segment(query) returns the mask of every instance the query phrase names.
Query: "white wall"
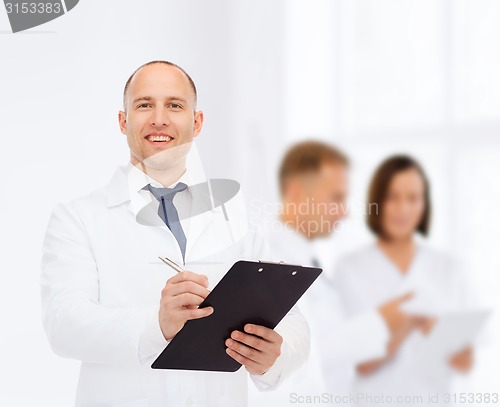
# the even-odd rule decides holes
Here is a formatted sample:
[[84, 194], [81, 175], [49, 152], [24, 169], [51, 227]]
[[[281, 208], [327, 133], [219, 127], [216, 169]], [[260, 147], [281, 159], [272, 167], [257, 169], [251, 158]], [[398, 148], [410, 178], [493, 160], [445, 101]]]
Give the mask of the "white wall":
[[[311, 134], [339, 144], [353, 157], [352, 203], [363, 203], [368, 179], [375, 165], [389, 153], [406, 150], [420, 158], [432, 178], [435, 213], [431, 240], [437, 245], [462, 255], [470, 263], [485, 297], [494, 301], [498, 293], [500, 260], [496, 247], [500, 220], [497, 209], [500, 196], [496, 175], [500, 173], [500, 54], [498, 49], [500, 5], [493, 0], [376, 0], [245, 1], [219, 0], [161, 1], [83, 0], [68, 15], [24, 33], [10, 34], [6, 15], [0, 10], [0, 118], [2, 191], [0, 241], [3, 247], [4, 282], [0, 289], [0, 312], [4, 327], [0, 339], [0, 405], [68, 406], [73, 401], [78, 364], [52, 355], [41, 328], [38, 283], [41, 242], [50, 211], [56, 202], [71, 199], [106, 183], [117, 165], [127, 161], [127, 147], [115, 120], [125, 79], [139, 65], [151, 59], [169, 59], [190, 71], [200, 90], [200, 107], [205, 111], [206, 126], [197, 143], [209, 176], [235, 178], [241, 182], [249, 199], [276, 199], [275, 171], [285, 146]], [[482, 369], [482, 386], [497, 386], [494, 367]], [[357, 237], [367, 238], [359, 213], [353, 213]]]
[[[497, 249], [500, 220], [498, 209], [500, 186], [496, 179], [500, 170], [500, 49], [496, 44], [499, 37], [500, 2], [487, 0], [473, 1], [425, 0], [411, 1], [389, 0], [314, 0], [307, 2], [296, 0], [288, 3], [288, 76], [285, 88], [289, 96], [288, 100], [286, 140], [296, 141], [312, 133], [345, 149], [353, 159], [350, 203], [353, 209], [343, 231], [321, 245], [327, 257], [339, 256], [370, 238], [364, 224], [362, 205], [365, 201], [368, 182], [376, 166], [388, 155], [401, 152], [413, 155], [420, 161], [430, 176], [433, 202], [431, 243], [454, 254], [467, 268], [478, 289], [481, 301], [499, 310], [500, 256]], [[497, 311], [489, 326], [490, 347], [478, 350], [477, 368], [466, 383], [461, 382], [458, 391], [467, 388], [489, 392], [499, 391], [500, 369], [490, 360], [499, 360], [500, 318]]]

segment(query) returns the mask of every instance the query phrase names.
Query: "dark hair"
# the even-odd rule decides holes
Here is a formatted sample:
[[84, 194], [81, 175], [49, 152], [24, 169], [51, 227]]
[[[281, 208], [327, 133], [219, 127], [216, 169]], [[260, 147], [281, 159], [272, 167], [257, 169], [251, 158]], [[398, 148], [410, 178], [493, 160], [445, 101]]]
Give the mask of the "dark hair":
[[[429, 230], [431, 213], [430, 192], [430, 186], [426, 175], [422, 167], [416, 160], [409, 156], [403, 155], [396, 155], [388, 158], [378, 167], [370, 183], [368, 196], [367, 219], [367, 223], [370, 230], [378, 236], [383, 235], [383, 231], [381, 225], [381, 216], [383, 211], [383, 207], [388, 191], [390, 183], [396, 174], [411, 169], [416, 169], [422, 178], [424, 185], [424, 194], [425, 210], [417, 229], [422, 235], [427, 236]], [[376, 211], [372, 212], [370, 206], [375, 205]]]
[[128, 79], [125, 85], [123, 93], [123, 101], [124, 109], [126, 109], [126, 98], [129, 86], [132, 80], [137, 73], [143, 68], [150, 65], [157, 64], [162, 64], [174, 67], [180, 70], [184, 74], [187, 79], [194, 94], [195, 107], [197, 100], [197, 91], [196, 86], [194, 82], [188, 73], [182, 68], [176, 64], [168, 61], [160, 60], [155, 60], [146, 63], [137, 68]]
[[318, 172], [324, 164], [339, 164], [349, 166], [349, 161], [346, 155], [336, 148], [326, 143], [312, 140], [308, 140], [294, 145], [287, 151], [282, 161], [279, 171], [279, 180], [281, 193], [283, 194], [285, 189], [285, 184], [288, 178], [294, 176], [314, 172]]

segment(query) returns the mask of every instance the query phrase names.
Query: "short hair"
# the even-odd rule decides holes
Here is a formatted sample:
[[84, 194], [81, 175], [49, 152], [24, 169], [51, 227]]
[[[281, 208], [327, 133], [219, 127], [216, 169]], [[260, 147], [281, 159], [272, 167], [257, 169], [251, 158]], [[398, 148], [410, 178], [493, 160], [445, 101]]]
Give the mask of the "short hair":
[[123, 106], [126, 111], [126, 100], [128, 89], [132, 80], [137, 73], [143, 68], [155, 64], [162, 64], [174, 67], [181, 71], [184, 75], [188, 81], [191, 88], [194, 94], [195, 108], [197, 101], [197, 89], [195, 84], [193, 80], [189, 74], [182, 68], [178, 65], [172, 62], [163, 60], [155, 60], [146, 63], [142, 65], [133, 72], [128, 79], [125, 85], [123, 93]]
[[[367, 209], [367, 224], [370, 230], [377, 236], [383, 236], [384, 232], [381, 226], [383, 209], [387, 195], [390, 183], [396, 174], [410, 169], [414, 169], [421, 175], [424, 185], [424, 202], [425, 206], [424, 213], [416, 230], [425, 236], [429, 233], [431, 213], [430, 190], [430, 185], [427, 177], [421, 165], [412, 157], [405, 155], [396, 155], [388, 158], [381, 163], [375, 172], [369, 186]], [[371, 210], [373, 204], [376, 209], [373, 213]]]
[[338, 164], [348, 166], [349, 161], [346, 155], [336, 148], [326, 143], [313, 140], [310, 140], [298, 143], [289, 148], [282, 160], [279, 171], [279, 180], [281, 195], [285, 192], [286, 181], [291, 177], [308, 173], [319, 172], [324, 164]]

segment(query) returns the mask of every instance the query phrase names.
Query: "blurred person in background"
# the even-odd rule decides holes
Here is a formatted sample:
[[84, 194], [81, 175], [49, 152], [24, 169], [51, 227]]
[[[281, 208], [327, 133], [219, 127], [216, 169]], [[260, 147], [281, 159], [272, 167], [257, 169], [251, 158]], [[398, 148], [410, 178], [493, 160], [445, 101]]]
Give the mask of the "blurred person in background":
[[[308, 362], [285, 383], [272, 394], [257, 393], [250, 388], [250, 406], [280, 406], [299, 403], [301, 396], [320, 396], [325, 391], [348, 400], [349, 365], [369, 359], [383, 357], [391, 332], [399, 323], [399, 303], [405, 299], [392, 300], [379, 310], [371, 309], [354, 319], [345, 322], [339, 311], [336, 289], [332, 284], [330, 270], [325, 270], [298, 303], [300, 309], [309, 322], [311, 333], [311, 352]], [[345, 154], [329, 144], [311, 140], [299, 143], [291, 147], [284, 156], [279, 171], [279, 181], [281, 197], [281, 213], [266, 235], [275, 258], [288, 263], [322, 267], [314, 242], [331, 234], [347, 213], [346, 201], [348, 186], [349, 161]], [[335, 405], [349, 405], [337, 401]], [[354, 347], [356, 342], [361, 346]], [[318, 399], [316, 404], [323, 403]]]
[[[427, 236], [430, 224], [431, 207], [429, 182], [420, 164], [410, 157], [402, 155], [388, 158], [376, 170], [369, 188], [367, 220], [369, 229], [376, 235], [376, 242], [341, 259], [337, 265], [334, 283], [339, 292], [342, 306], [347, 315], [354, 316], [365, 313], [369, 310], [383, 308], [382, 304], [405, 293], [436, 309], [429, 315], [407, 311], [402, 306], [398, 312], [399, 327], [393, 331], [383, 358], [367, 359], [355, 365], [357, 373], [352, 392], [370, 395], [394, 396], [421, 395], [426, 402], [429, 393], [449, 391], [453, 371], [466, 372], [471, 369], [473, 362], [473, 352], [470, 346], [450, 356], [445, 369], [438, 375], [429, 375], [429, 371], [414, 369], [418, 355], [417, 351], [435, 323], [440, 310], [457, 310], [462, 308], [468, 298], [464, 276], [450, 257], [429, 247], [417, 234]], [[375, 401], [367, 399], [366, 405], [379, 405]], [[416, 404], [423, 404], [418, 399], [414, 399]], [[404, 405], [412, 405], [407, 399]], [[411, 306], [411, 300], [404, 306]]]

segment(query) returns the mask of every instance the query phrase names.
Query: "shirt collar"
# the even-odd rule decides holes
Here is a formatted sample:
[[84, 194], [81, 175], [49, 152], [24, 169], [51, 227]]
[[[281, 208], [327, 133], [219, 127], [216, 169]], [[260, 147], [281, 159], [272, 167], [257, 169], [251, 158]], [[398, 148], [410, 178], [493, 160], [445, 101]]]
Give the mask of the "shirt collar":
[[[124, 169], [125, 174], [127, 175], [130, 200], [130, 208], [135, 215], [136, 215], [146, 206], [152, 203], [157, 203], [156, 199], [153, 198], [150, 192], [142, 189], [147, 185], [150, 184], [154, 187], [160, 188], [164, 188], [164, 186], [154, 179], [129, 162]], [[182, 182], [188, 185], [188, 192], [189, 190], [189, 185], [192, 185], [192, 178], [188, 168], [180, 178], [168, 187], [171, 188], [178, 184], [177, 183]]]
[[[148, 202], [147, 196], [151, 197], [149, 191], [142, 190], [143, 187], [150, 183], [154, 186], [163, 187], [155, 180], [130, 163], [130, 162], [118, 168], [115, 172], [109, 183], [105, 189], [107, 197], [106, 202], [108, 207], [118, 205], [124, 202], [136, 200], [141, 197], [142, 193]], [[206, 181], [203, 174], [199, 171], [193, 170], [188, 166], [184, 174], [171, 186], [175, 186], [178, 182], [182, 182], [189, 186], [187, 189], [190, 193], [190, 186]]]
[[[128, 176], [128, 180], [130, 196], [138, 192], [143, 189], [146, 185], [150, 184], [154, 187], [159, 188], [164, 188], [164, 186], [154, 179], [129, 162], [125, 167], [125, 172]], [[186, 169], [182, 176], [168, 188], [172, 188], [180, 182], [182, 182], [188, 186], [192, 185], [192, 178], [190, 173], [188, 169]]]

